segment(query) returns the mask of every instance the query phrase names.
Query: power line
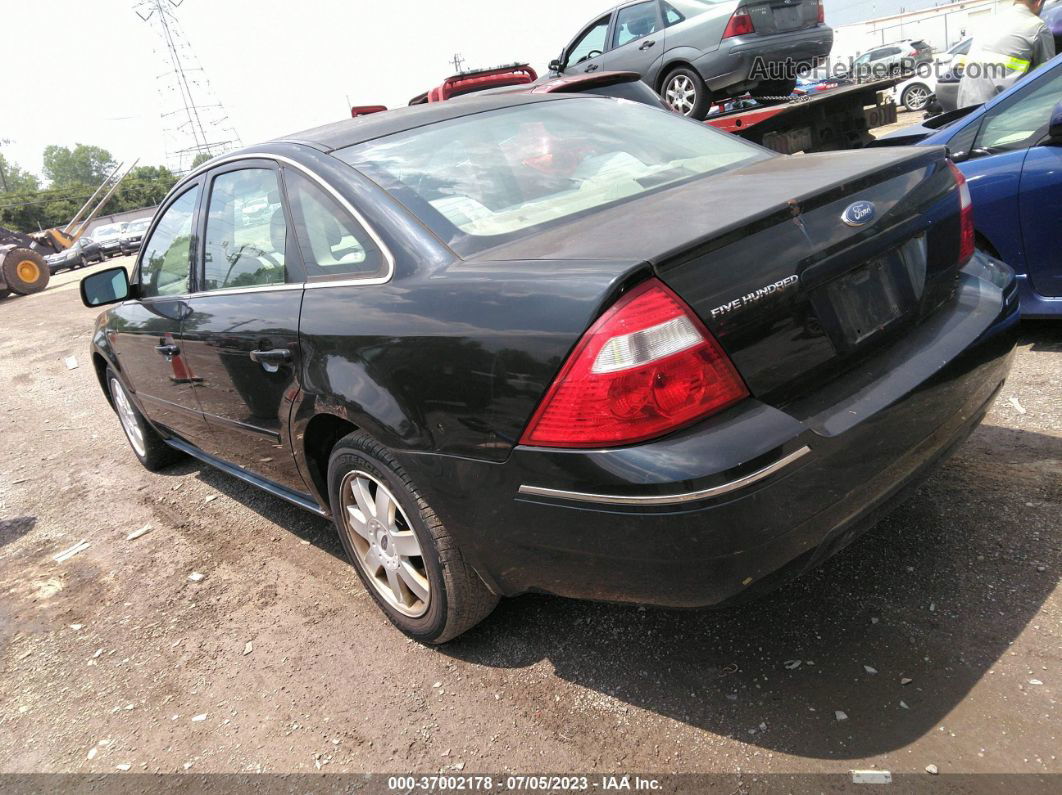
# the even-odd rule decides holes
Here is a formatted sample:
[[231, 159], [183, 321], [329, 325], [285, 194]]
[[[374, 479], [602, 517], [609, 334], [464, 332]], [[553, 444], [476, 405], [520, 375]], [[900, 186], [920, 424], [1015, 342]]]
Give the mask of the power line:
[[183, 4], [184, 0], [135, 0], [133, 7], [135, 13], [156, 32], [161, 46], [155, 51], [169, 68], [158, 80], [159, 92], [165, 109], [162, 116], [170, 163], [178, 174], [185, 172], [199, 155], [213, 157], [243, 145], [222, 104], [216, 97], [203, 69], [185, 36], [174, 11]]

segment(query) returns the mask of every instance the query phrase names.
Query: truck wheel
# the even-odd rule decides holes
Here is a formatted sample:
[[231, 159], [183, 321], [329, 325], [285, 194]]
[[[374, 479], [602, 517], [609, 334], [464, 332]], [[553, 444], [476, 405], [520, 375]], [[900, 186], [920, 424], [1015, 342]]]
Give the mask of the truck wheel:
[[328, 470], [329, 497], [335, 523], [345, 549], [370, 595], [397, 628], [420, 643], [442, 644], [476, 625], [492, 612], [498, 601], [463, 557], [453, 538], [387, 449], [365, 434], [358, 431], [341, 439], [331, 453]]
[[46, 262], [40, 254], [28, 248], [13, 248], [4, 257], [1, 265], [4, 279], [11, 291], [19, 295], [27, 295], [44, 291], [50, 279], [50, 272]]
[[663, 84], [662, 98], [671, 109], [680, 114], [699, 121], [704, 121], [710, 106], [710, 98], [708, 89], [700, 75], [693, 69], [686, 67], [679, 67], [669, 73]]

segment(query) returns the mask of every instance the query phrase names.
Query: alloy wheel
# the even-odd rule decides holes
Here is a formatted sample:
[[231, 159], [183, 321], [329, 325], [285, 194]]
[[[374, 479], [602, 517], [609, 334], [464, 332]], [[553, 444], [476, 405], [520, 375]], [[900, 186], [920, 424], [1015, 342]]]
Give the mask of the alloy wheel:
[[687, 75], [679, 74], [669, 81], [665, 93], [667, 101], [671, 108], [685, 116], [690, 115], [694, 108], [697, 100], [697, 91], [693, 82]]
[[111, 389], [120, 422], [131, 445], [140, 457], [146, 457], [146, 448], [144, 436], [136, 412], [120, 382], [116, 378], [111, 378]]
[[903, 104], [911, 111], [923, 110], [927, 103], [929, 94], [928, 90], [920, 86], [912, 86], [905, 92]]
[[354, 471], [345, 476], [340, 487], [341, 517], [359, 565], [379, 596], [390, 606], [405, 616], [418, 619], [427, 612], [431, 597], [431, 589], [420, 544], [412, 525], [394, 496], [380, 480], [363, 471]]

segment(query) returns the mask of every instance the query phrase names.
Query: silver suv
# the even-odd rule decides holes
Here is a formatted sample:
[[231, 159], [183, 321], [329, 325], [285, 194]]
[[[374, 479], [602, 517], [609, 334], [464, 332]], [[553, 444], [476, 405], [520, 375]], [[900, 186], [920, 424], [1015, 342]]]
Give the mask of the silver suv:
[[903, 40], [872, 49], [855, 59], [852, 66], [853, 76], [863, 80], [877, 80], [914, 73], [920, 64], [931, 64], [933, 60], [933, 49], [923, 40]]
[[702, 120], [714, 102], [748, 93], [766, 97], [788, 97], [795, 85], [798, 70], [814, 68], [827, 60], [833, 45], [833, 31], [825, 24], [822, 0], [645, 0], [621, 4], [586, 25], [549, 67], [554, 74], [575, 74], [605, 70], [636, 71], [675, 111]]

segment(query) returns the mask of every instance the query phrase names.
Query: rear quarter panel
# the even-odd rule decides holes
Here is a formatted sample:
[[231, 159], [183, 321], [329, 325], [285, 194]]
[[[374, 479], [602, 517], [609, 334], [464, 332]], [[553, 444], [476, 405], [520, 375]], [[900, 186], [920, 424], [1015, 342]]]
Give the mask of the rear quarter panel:
[[459, 263], [440, 272], [415, 274], [380, 286], [353, 286], [306, 290], [300, 333], [304, 364], [302, 382], [304, 394], [296, 411], [294, 436], [298, 440], [314, 415], [330, 414], [346, 419], [397, 452], [432, 452], [504, 462], [569, 351], [611, 297], [644, 267], [613, 262]]

